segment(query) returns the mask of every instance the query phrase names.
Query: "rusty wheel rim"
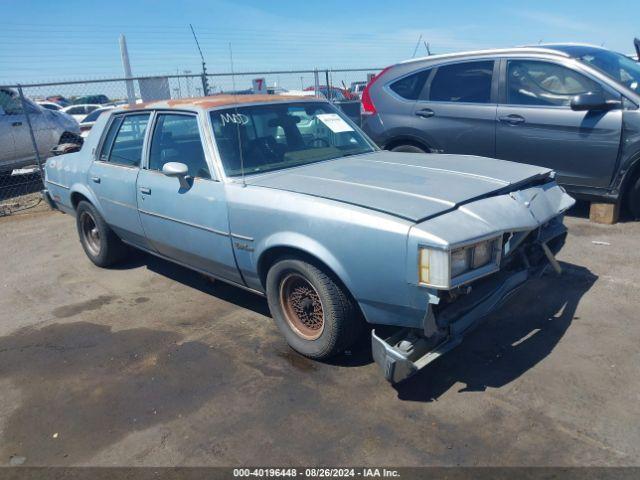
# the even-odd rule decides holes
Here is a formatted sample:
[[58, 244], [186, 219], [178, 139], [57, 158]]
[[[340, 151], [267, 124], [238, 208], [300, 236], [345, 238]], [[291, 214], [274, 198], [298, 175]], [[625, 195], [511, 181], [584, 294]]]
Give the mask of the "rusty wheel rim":
[[302, 276], [294, 273], [295, 274], [289, 274], [281, 281], [280, 288], [280, 302], [286, 321], [295, 333], [305, 340], [314, 340], [320, 337], [324, 328], [324, 313], [322, 304], [319, 294], [310, 282]]
[[100, 251], [100, 234], [94, 218], [89, 212], [85, 211], [81, 213], [80, 222], [82, 235], [86, 246], [92, 255], [95, 256], [99, 255]]

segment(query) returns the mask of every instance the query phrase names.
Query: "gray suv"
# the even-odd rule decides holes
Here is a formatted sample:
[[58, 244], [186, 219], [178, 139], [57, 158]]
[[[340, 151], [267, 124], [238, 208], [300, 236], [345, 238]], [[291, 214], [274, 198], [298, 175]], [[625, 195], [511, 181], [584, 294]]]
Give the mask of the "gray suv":
[[[0, 87], [0, 174], [8, 174], [14, 169], [37, 163], [32, 141], [29, 131], [25, 111], [20, 98], [14, 90]], [[58, 111], [44, 109], [30, 100], [26, 100], [25, 104], [28, 111], [39, 153], [43, 161], [50, 156], [50, 149], [62, 143], [74, 143], [81, 144], [80, 129], [78, 123], [70, 116]]]
[[394, 151], [472, 154], [549, 167], [556, 171], [558, 181], [577, 197], [606, 202], [625, 202], [634, 216], [640, 219], [640, 64], [620, 54], [594, 46], [563, 44], [440, 55], [407, 61], [388, 67], [369, 83], [362, 97], [363, 128], [379, 146]]

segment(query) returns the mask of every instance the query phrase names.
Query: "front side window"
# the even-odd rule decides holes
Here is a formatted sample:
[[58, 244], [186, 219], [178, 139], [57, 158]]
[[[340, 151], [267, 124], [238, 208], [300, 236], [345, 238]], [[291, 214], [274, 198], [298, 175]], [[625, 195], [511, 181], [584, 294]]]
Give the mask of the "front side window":
[[281, 169], [373, 151], [375, 149], [359, 131], [355, 130], [342, 114], [327, 103], [313, 102], [271, 104], [215, 110], [210, 113], [217, 146], [227, 176], [238, 176], [242, 174], [242, 166], [245, 174], [257, 173]]
[[409, 100], [417, 100], [431, 71], [430, 69], [428, 70], [424, 70], [407, 76], [392, 83], [389, 88], [402, 98]]
[[477, 103], [489, 103], [491, 99], [491, 91], [494, 61], [475, 61], [439, 66], [429, 88], [429, 101]]
[[[130, 115], [118, 118], [112, 122], [111, 127], [104, 141], [100, 157], [101, 160], [116, 164], [128, 166], [139, 166], [142, 154], [143, 144], [146, 130], [149, 118], [149, 113]], [[117, 133], [114, 135], [114, 131], [117, 127]], [[115, 137], [110, 141], [112, 135]]]
[[207, 165], [199, 131], [197, 117], [193, 115], [165, 114], [159, 114], [153, 134], [149, 159], [149, 169], [160, 171], [166, 162], [178, 162], [186, 164], [188, 168], [188, 174], [193, 177], [206, 178], [211, 178], [210, 172]]
[[616, 81], [637, 93], [640, 93], [640, 63], [618, 53], [606, 50], [594, 50], [594, 51], [584, 54], [579, 57], [580, 60], [598, 69]]
[[562, 106], [569, 106], [573, 97], [577, 94], [602, 92], [603, 90], [600, 84], [573, 70], [557, 64], [548, 62], [523, 60], [510, 60], [507, 67], [507, 103], [519, 105]]

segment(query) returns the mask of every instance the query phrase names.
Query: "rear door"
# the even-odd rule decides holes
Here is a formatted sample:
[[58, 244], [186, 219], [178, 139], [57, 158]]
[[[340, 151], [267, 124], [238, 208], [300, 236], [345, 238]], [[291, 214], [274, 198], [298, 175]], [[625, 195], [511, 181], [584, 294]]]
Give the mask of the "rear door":
[[[186, 265], [238, 283], [242, 283], [234, 258], [230, 236], [224, 184], [213, 178], [204, 150], [198, 116], [190, 113], [158, 112], [156, 118], [146, 166], [139, 175], [137, 183], [137, 202], [141, 220], [148, 240], [159, 254]], [[179, 162], [187, 165], [189, 173], [188, 188], [182, 188], [179, 179], [166, 176], [161, 171], [166, 162]]]
[[98, 149], [98, 154], [89, 170], [87, 183], [96, 195], [102, 207], [105, 220], [123, 240], [147, 249], [148, 244], [144, 235], [137, 208], [136, 187], [150, 114], [147, 112], [114, 116], [111, 121]]
[[610, 99], [619, 98], [617, 94], [585, 74], [555, 61], [531, 59], [504, 59], [501, 76], [504, 80], [500, 94], [501, 102], [498, 108], [498, 118], [496, 136], [496, 158], [548, 167], [557, 171], [559, 182], [569, 185], [603, 187], [610, 185], [616, 165], [622, 133], [622, 109], [606, 111], [574, 111], [569, 107], [572, 97], [581, 93], [601, 91]]
[[489, 59], [468, 61], [440, 65], [432, 70], [414, 107], [414, 118], [410, 120], [423, 137], [423, 141], [439, 153], [471, 154], [491, 157], [495, 155], [495, 121], [497, 105], [497, 86], [493, 81], [496, 61]]

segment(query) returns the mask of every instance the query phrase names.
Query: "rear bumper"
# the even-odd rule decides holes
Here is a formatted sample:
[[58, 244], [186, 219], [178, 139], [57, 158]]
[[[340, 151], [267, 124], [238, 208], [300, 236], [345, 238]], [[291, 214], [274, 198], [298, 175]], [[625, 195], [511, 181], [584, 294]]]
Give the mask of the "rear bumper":
[[[381, 368], [386, 379], [392, 383], [397, 383], [408, 378], [441, 356], [460, 344], [465, 336], [481, 323], [483, 319], [496, 310], [508, 299], [530, 280], [540, 276], [550, 267], [560, 269], [554, 256], [561, 248], [566, 237], [564, 226], [559, 234], [538, 243], [546, 258], [534, 266], [508, 271], [500, 271], [483, 281], [465, 298], [461, 299], [430, 319], [440, 327], [441, 334], [432, 338], [426, 338], [416, 329], [402, 328], [387, 336], [372, 330], [372, 357]], [[425, 315], [425, 321], [429, 315]]]
[[56, 204], [51, 197], [50, 193], [49, 192], [46, 188], [41, 191], [42, 196], [44, 200], [51, 209], [57, 210], [58, 208]]

